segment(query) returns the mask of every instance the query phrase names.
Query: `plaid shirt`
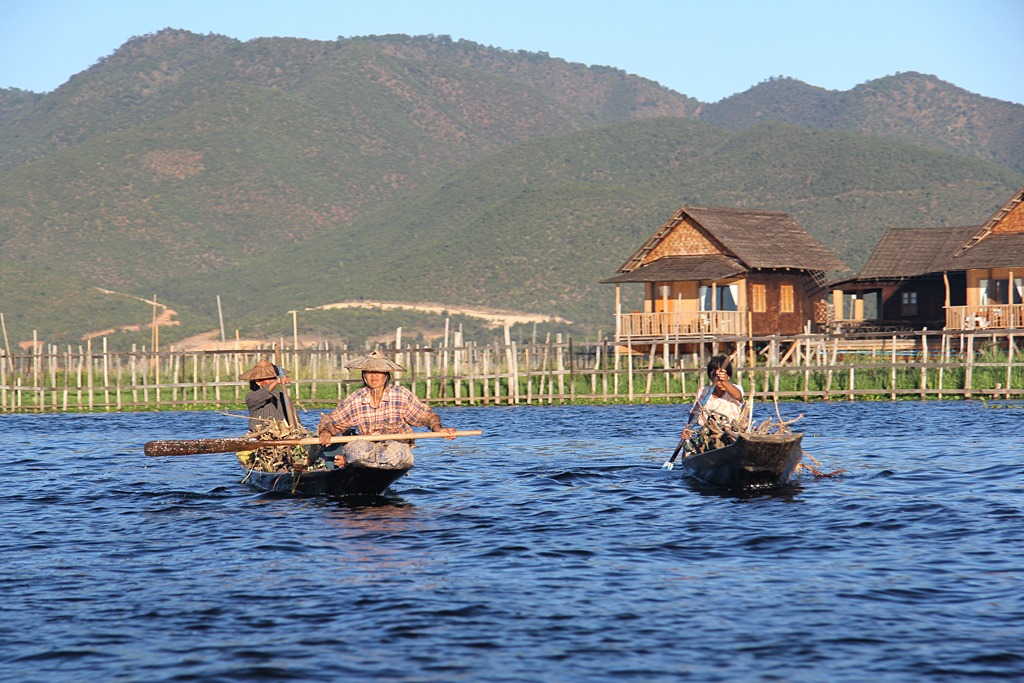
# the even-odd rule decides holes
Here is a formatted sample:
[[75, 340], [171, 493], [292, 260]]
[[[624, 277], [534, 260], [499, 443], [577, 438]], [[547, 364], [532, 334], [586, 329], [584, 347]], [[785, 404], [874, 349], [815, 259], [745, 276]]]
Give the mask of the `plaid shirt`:
[[396, 434], [412, 432], [411, 426], [431, 427], [435, 423], [440, 424], [440, 419], [433, 410], [406, 388], [399, 386], [390, 386], [385, 388], [380, 404], [377, 408], [372, 407], [370, 389], [365, 387], [346, 398], [337, 408], [325, 415], [322, 424], [338, 434], [350, 427], [356, 427], [360, 434], [367, 435], [375, 433], [386, 434]]

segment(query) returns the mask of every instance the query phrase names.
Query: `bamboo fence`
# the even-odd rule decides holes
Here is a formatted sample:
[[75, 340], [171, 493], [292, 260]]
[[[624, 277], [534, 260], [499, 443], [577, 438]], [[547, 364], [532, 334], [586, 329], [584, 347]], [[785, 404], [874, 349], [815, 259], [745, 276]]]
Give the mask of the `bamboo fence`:
[[[855, 400], [942, 399], [983, 397], [1008, 398], [1024, 396], [1024, 368], [1016, 342], [1024, 330], [977, 334], [967, 331], [927, 331], [888, 336], [807, 334], [792, 336], [710, 338], [698, 345], [673, 341], [617, 344], [607, 339], [579, 342], [557, 335], [542, 342], [518, 343], [506, 337], [485, 345], [467, 341], [456, 331], [450, 345], [428, 346], [397, 344], [382, 350], [408, 369], [395, 379], [432, 405], [458, 406], [676, 402], [692, 400], [704, 381], [707, 358], [720, 352], [733, 357], [734, 381], [759, 397], [795, 400]], [[108, 352], [105, 338], [101, 348], [37, 344], [34, 352], [10, 356], [0, 348], [0, 413], [85, 412], [202, 409], [243, 409], [248, 386], [236, 378], [261, 358], [275, 359], [274, 348], [159, 351]], [[283, 362], [293, 380], [288, 393], [304, 409], [329, 409], [362, 386], [359, 372], [343, 369], [346, 362], [366, 352], [344, 348], [287, 349], [282, 342]]]

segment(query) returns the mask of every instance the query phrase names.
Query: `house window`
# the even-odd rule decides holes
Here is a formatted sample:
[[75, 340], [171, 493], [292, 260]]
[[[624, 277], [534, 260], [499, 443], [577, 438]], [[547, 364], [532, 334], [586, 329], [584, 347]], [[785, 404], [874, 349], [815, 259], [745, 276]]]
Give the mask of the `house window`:
[[780, 298], [780, 311], [783, 313], [793, 313], [794, 311], [793, 285], [781, 285]]
[[656, 287], [656, 293], [658, 298], [665, 298], [671, 296], [671, 285], [660, 285]]
[[753, 312], [764, 312], [767, 310], [766, 303], [766, 290], [765, 285], [752, 285], [752, 308]]
[[901, 315], [905, 317], [918, 316], [918, 309], [917, 292], [903, 292], [901, 302]]

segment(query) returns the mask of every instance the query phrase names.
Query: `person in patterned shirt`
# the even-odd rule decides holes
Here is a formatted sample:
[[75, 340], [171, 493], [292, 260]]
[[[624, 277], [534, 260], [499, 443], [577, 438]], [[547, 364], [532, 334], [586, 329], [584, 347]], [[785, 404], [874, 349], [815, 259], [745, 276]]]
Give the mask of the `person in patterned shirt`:
[[[414, 426], [426, 427], [434, 432], [446, 432], [453, 441], [455, 429], [442, 427], [440, 419], [433, 410], [406, 388], [392, 385], [392, 371], [405, 371], [402, 366], [390, 360], [378, 349], [365, 356], [347, 363], [345, 368], [362, 370], [363, 388], [348, 397], [330, 413], [323, 414], [317, 431], [320, 443], [327, 447], [331, 438], [353, 428], [363, 435], [380, 434], [401, 434], [411, 432]], [[335, 456], [334, 465], [341, 468], [350, 461], [359, 461], [379, 467], [399, 468], [412, 467], [411, 441], [392, 440], [375, 442], [356, 440], [345, 444], [341, 455]]]

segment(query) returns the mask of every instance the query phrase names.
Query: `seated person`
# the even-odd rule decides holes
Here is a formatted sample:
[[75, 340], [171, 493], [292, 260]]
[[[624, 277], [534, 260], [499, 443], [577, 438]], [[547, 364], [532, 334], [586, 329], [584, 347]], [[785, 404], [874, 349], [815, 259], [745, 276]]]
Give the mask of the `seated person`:
[[[326, 447], [330, 444], [330, 437], [344, 433], [346, 429], [357, 428], [360, 435], [410, 433], [413, 426], [423, 426], [434, 432], [446, 432], [449, 440], [455, 439], [453, 428], [443, 428], [440, 419], [433, 410], [406, 388], [393, 385], [392, 371], [405, 371], [402, 366], [390, 360], [378, 349], [365, 356], [347, 363], [345, 368], [362, 370], [363, 388], [347, 397], [340, 405], [328, 414], [323, 414], [318, 429], [320, 443]], [[412, 467], [413, 459], [409, 440], [368, 441], [356, 440], [345, 444], [342, 455], [335, 456], [335, 466], [342, 467], [349, 461], [359, 461], [386, 468]]]
[[[743, 408], [743, 388], [731, 383], [732, 365], [723, 354], [710, 359], [706, 370], [711, 384], [702, 386], [698, 392], [689, 414], [688, 425], [682, 432], [681, 437], [686, 443], [685, 449], [687, 453], [701, 452], [703, 444], [698, 444], [693, 438], [700, 428], [706, 425], [709, 416], [714, 416], [721, 426], [731, 426], [732, 422], [741, 416]], [[699, 426], [693, 428], [694, 421]]]
[[255, 433], [271, 420], [287, 423], [286, 397], [280, 387], [291, 383], [290, 377], [282, 371], [279, 375], [277, 368], [265, 359], [261, 359], [255, 366], [240, 376], [240, 380], [249, 380], [250, 391], [245, 398], [250, 417], [249, 426], [249, 434]]

